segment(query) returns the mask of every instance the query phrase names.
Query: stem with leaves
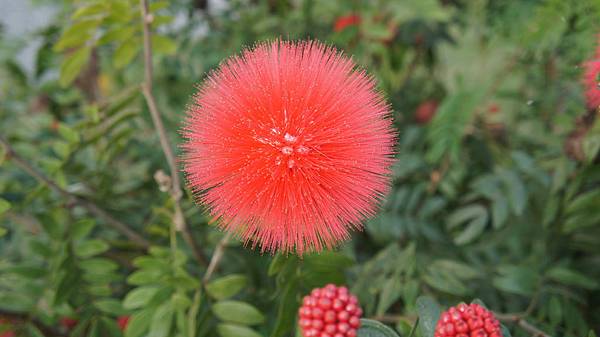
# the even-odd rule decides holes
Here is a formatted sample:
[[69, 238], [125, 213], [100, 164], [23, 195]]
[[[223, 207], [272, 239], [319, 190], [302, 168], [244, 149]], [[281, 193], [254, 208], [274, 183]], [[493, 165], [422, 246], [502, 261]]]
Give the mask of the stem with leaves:
[[71, 203], [78, 205], [82, 207], [95, 216], [103, 220], [110, 226], [136, 244], [145, 248], [150, 247], [150, 242], [148, 241], [124, 223], [118, 220], [101, 208], [92, 202], [74, 194], [60, 187], [57, 183], [53, 181], [36, 168], [29, 163], [19, 154], [15, 150], [6, 139], [0, 137], [0, 143], [5, 149], [8, 158], [21, 168], [21, 169], [65, 198]]
[[159, 137], [161, 147], [168, 163], [170, 174], [170, 185], [169, 192], [174, 202], [174, 209], [173, 222], [177, 231], [181, 232], [184, 239], [191, 249], [197, 261], [203, 265], [207, 265], [207, 260], [196, 242], [190, 232], [182, 212], [181, 201], [183, 194], [180, 183], [175, 157], [162, 120], [153, 92], [153, 75], [152, 52], [152, 36], [151, 25], [154, 19], [153, 15], [149, 11], [149, 7], [148, 0], [140, 0], [140, 7], [143, 25], [144, 67], [145, 80], [142, 86], [142, 91], [149, 109], [154, 126]]

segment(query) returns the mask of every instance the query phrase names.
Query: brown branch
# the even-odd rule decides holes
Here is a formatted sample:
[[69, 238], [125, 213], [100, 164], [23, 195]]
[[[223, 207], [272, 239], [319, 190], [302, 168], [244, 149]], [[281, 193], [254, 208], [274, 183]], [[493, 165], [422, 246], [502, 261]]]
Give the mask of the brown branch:
[[208, 283], [213, 274], [223, 257], [224, 251], [231, 236], [231, 232], [227, 232], [217, 245], [214, 252], [212, 256], [206, 272], [202, 280], [204, 284]]
[[92, 202], [69, 192], [64, 189], [26, 161], [21, 155], [17, 153], [7, 140], [0, 136], [0, 143], [5, 148], [8, 158], [18, 165], [21, 169], [65, 198], [70, 202], [79, 205], [95, 216], [105, 221], [110, 226], [135, 243], [145, 248], [150, 247], [150, 242], [141, 236], [124, 223], [118, 220]]
[[207, 265], [207, 260], [191, 234], [184, 218], [180, 202], [183, 195], [180, 183], [175, 157], [156, 103], [156, 100], [152, 92], [153, 88], [152, 39], [151, 25], [154, 19], [153, 15], [149, 11], [148, 0], [140, 0], [140, 8], [142, 17], [143, 29], [144, 63], [144, 68], [145, 80], [142, 86], [142, 91], [149, 109], [154, 126], [159, 137], [160, 143], [168, 164], [171, 178], [171, 185], [169, 192], [175, 204], [174, 209], [173, 221], [176, 229], [181, 232], [184, 239], [192, 250], [195, 257], [200, 264]]
[[28, 322], [32, 324], [39, 330], [47, 337], [67, 337], [67, 334], [62, 332], [54, 327], [48, 326], [36, 318], [32, 318], [29, 314], [11, 311], [0, 309], [0, 318], [9, 320], [10, 321], [16, 321], [22, 323], [26, 323]]
[[514, 314], [507, 314], [495, 313], [496, 317], [502, 322], [507, 323], [511, 323], [516, 324], [526, 331], [530, 333], [534, 337], [551, 337], [551, 336], [535, 326], [524, 319], [522, 315]]

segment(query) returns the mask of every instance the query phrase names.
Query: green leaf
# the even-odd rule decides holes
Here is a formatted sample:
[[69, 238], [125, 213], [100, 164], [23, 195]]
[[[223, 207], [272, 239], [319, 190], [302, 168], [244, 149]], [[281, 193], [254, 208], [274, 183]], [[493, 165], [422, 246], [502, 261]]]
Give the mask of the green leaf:
[[[294, 325], [295, 317], [299, 305], [297, 297], [299, 282], [298, 278], [293, 276], [289, 279], [285, 278], [283, 284], [279, 286], [282, 287], [277, 295], [279, 300], [275, 322], [275, 326], [271, 334], [271, 337], [277, 337], [288, 336], [292, 326]], [[291, 262], [285, 265], [296, 267], [296, 259], [287, 259], [287, 261]], [[294, 270], [297, 268], [289, 268]]]
[[145, 306], [151, 300], [153, 296], [157, 294], [160, 288], [155, 286], [147, 286], [143, 287], [139, 287], [134, 289], [127, 294], [123, 301], [123, 307], [127, 309], [133, 309]]
[[159, 35], [153, 35], [152, 38], [152, 42], [153, 50], [154, 50], [158, 53], [167, 54], [165, 55], [170, 55], [174, 54], [177, 49], [177, 44], [171, 39], [165, 36]]
[[[26, 332], [27, 332], [26, 336], [31, 337], [45, 337], [43, 333], [34, 325], [32, 323], [28, 323], [26, 326]], [[11, 334], [6, 334], [9, 336], [11, 336]]]
[[233, 324], [219, 324], [217, 327], [218, 334], [222, 337], [261, 337], [263, 336], [250, 328]]
[[174, 310], [173, 307], [172, 302], [168, 301], [158, 307], [158, 308], [153, 316], [152, 322], [150, 326], [150, 332], [147, 337], [165, 337], [170, 336], [171, 326], [172, 328]]
[[549, 301], [547, 305], [548, 311], [548, 316], [551, 324], [555, 326], [559, 324], [562, 320], [562, 305], [560, 301], [560, 298], [556, 296], [552, 296]]
[[495, 287], [500, 290], [521, 295], [528, 296], [533, 293], [538, 282], [539, 276], [535, 270], [531, 268], [520, 266], [507, 265], [499, 267], [498, 270], [501, 276], [494, 277], [492, 282]]
[[148, 329], [152, 320], [155, 310], [154, 308], [148, 308], [132, 315], [128, 323], [127, 327], [125, 331], [125, 337], [139, 337], [143, 335]]
[[83, 219], [78, 221], [77, 221], [71, 229], [71, 234], [74, 240], [79, 240], [83, 238], [89, 234], [96, 224], [95, 220], [93, 219]]
[[83, 20], [74, 24], [65, 31], [59, 40], [54, 47], [55, 52], [60, 52], [66, 50], [70, 48], [77, 47], [84, 45], [87, 41], [91, 39], [95, 30], [101, 22], [101, 20], [95, 19], [89, 20]]
[[84, 258], [91, 257], [102, 253], [111, 248], [107, 243], [102, 240], [96, 239], [91, 239], [93, 240], [88, 240], [75, 245], [74, 251], [77, 256]]
[[510, 331], [505, 325], [501, 324], [501, 329], [503, 337], [511, 337], [511, 335]]
[[126, 313], [126, 311], [123, 306], [120, 300], [110, 298], [112, 299], [102, 299], [94, 301], [93, 304], [97, 309], [105, 313], [113, 315], [122, 315]]
[[19, 265], [17, 266], [10, 267], [2, 271], [6, 273], [12, 273], [23, 276], [33, 279], [38, 279], [44, 277], [48, 272], [48, 270], [42, 267], [33, 265]]
[[286, 263], [288, 259], [288, 257], [284, 254], [277, 254], [272, 260], [269, 266], [268, 272], [268, 276], [273, 276], [279, 273]]
[[595, 280], [577, 271], [562, 267], [555, 267], [546, 272], [546, 277], [547, 277], [557, 282], [568, 285], [575, 286], [587, 289], [596, 289], [598, 286], [598, 282]]
[[8, 230], [6, 228], [2, 227], [0, 227], [0, 238], [4, 236], [8, 233]]
[[105, 334], [105, 335], [102, 336], [118, 337], [123, 335], [123, 334], [120, 328], [117, 324], [116, 320], [112, 318], [105, 317], [101, 317], [100, 321], [102, 329]]
[[99, 335], [99, 331], [98, 322], [97, 320], [93, 320], [90, 325], [89, 328], [88, 332], [87, 337], [98, 337]]
[[87, 273], [95, 275], [99, 274], [103, 274], [112, 272], [118, 269], [118, 265], [114, 262], [108, 259], [104, 258], [91, 258], [80, 262], [79, 266]]
[[124, 41], [116, 50], [113, 56], [113, 61], [114, 65], [118, 70], [128, 65], [139, 52], [141, 49], [140, 43], [131, 43], [131, 41]]
[[392, 305], [399, 299], [405, 286], [404, 283], [396, 278], [389, 278], [383, 286], [380, 294], [376, 312], [376, 315], [383, 315], [388, 309]]
[[1, 215], [7, 211], [11, 208], [11, 205], [7, 200], [0, 198], [0, 215]]
[[377, 321], [369, 319], [361, 319], [361, 325], [357, 333], [357, 337], [399, 337], [397, 333], [393, 330], [387, 326]]
[[215, 280], [206, 285], [206, 290], [209, 295], [217, 300], [221, 300], [229, 298], [235, 295], [245, 287], [247, 282], [247, 277], [243, 275], [236, 274], [232, 275], [229, 275]]
[[475, 278], [482, 275], [480, 271], [466, 264], [459, 261], [452, 260], [446, 259], [435, 260], [429, 267], [432, 269], [441, 270], [451, 273], [457, 277], [466, 280]]
[[459, 209], [450, 215], [447, 222], [447, 227], [451, 229], [456, 227], [467, 220], [468, 222], [465, 229], [464, 229], [455, 237], [454, 242], [459, 245], [470, 243], [483, 233], [488, 221], [488, 212], [482, 205], [471, 205]]
[[155, 283], [162, 278], [164, 274], [162, 270], [158, 269], [143, 269], [135, 272], [130, 275], [127, 279], [127, 283], [133, 285], [142, 285], [151, 284]]
[[61, 86], [66, 87], [78, 76], [82, 69], [87, 63], [90, 57], [91, 53], [91, 49], [88, 47], [82, 47], [67, 56], [61, 66], [60, 73], [60, 77], [59, 82]]
[[67, 159], [72, 151], [70, 143], [63, 141], [56, 141], [52, 144], [52, 148], [59, 158], [63, 159]]
[[422, 337], [433, 337], [436, 325], [439, 318], [442, 312], [441, 308], [435, 300], [429, 297], [419, 297], [416, 304], [419, 317], [419, 324]]
[[[125, 43], [129, 40], [132, 39], [134, 34], [137, 32], [137, 27], [133, 26], [124, 26], [120, 27], [116, 27], [107, 31], [97, 42], [101, 45], [113, 42]], [[139, 39], [136, 36], [134, 39]]]
[[597, 210], [600, 206], [600, 190], [596, 189], [589, 192], [580, 195], [571, 202], [568, 205], [566, 209], [566, 213], [570, 214], [582, 211], [586, 209], [592, 209]]
[[202, 298], [201, 287], [195, 291], [191, 307], [188, 311], [187, 324], [190, 337], [191, 336], [196, 336], [197, 323], [198, 313], [202, 304]]
[[466, 90], [461, 90], [454, 94], [449, 96], [443, 101], [434, 117], [428, 130], [427, 139], [431, 146], [425, 157], [431, 162], [438, 162], [448, 153], [451, 159], [458, 160], [458, 156], [460, 152], [463, 137], [466, 129], [471, 123], [475, 109], [480, 99], [478, 94]]
[[171, 299], [171, 300], [176, 311], [177, 310], [185, 310], [192, 305], [192, 301], [186, 295], [178, 293], [174, 293]]
[[238, 301], [221, 301], [213, 305], [212, 309], [215, 315], [220, 319], [224, 321], [246, 325], [253, 325], [262, 323], [265, 319], [264, 315], [257, 309], [253, 306], [247, 303]]
[[79, 142], [80, 137], [78, 132], [67, 125], [63, 123], [60, 123], [58, 129], [59, 134], [66, 140], [71, 143], [75, 143]]
[[507, 219], [509, 214], [508, 202], [505, 197], [501, 195], [497, 195], [492, 201], [492, 222], [495, 229], [500, 229]]
[[73, 19], [78, 19], [89, 16], [94, 16], [96, 15], [103, 14], [107, 11], [107, 7], [105, 3], [103, 2], [97, 2], [79, 8], [75, 11], [71, 17]]
[[151, 3], [149, 7], [150, 12], [154, 12], [165, 8], [168, 7], [170, 2], [168, 1], [157, 1], [152, 3]]
[[508, 199], [512, 209], [516, 215], [521, 215], [525, 209], [527, 205], [527, 200], [528, 198], [527, 191], [522, 180], [514, 171], [508, 170], [501, 170], [499, 176], [502, 180], [506, 187], [508, 192]]

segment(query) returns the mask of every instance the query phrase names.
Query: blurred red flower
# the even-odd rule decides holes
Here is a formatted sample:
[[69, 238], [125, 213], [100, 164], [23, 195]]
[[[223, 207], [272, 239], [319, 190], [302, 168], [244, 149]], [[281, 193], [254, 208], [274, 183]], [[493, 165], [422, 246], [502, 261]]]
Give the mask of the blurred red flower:
[[343, 31], [346, 27], [352, 26], [359, 25], [361, 21], [361, 17], [358, 15], [353, 15], [348, 15], [342, 16], [337, 18], [334, 25], [334, 30], [335, 32], [339, 32]]
[[415, 112], [415, 120], [420, 124], [427, 124], [434, 117], [438, 107], [438, 103], [433, 100], [428, 100], [421, 103], [417, 108]]
[[122, 332], [126, 330], [124, 329], [126, 329], [130, 319], [130, 316], [119, 316], [117, 319], [117, 323]]
[[332, 48], [313, 41], [296, 43], [276, 41], [262, 44], [228, 60], [209, 76], [188, 108], [184, 131], [184, 160], [189, 186], [209, 208], [212, 215], [218, 218], [221, 227], [261, 246], [262, 251], [319, 251], [348, 238], [350, 229], [361, 227], [360, 221], [375, 213], [378, 202], [388, 190], [390, 167], [392, 162], [394, 137], [389, 108], [375, 88], [375, 82], [346, 57]]
[[14, 332], [9, 330], [10, 331], [6, 331], [2, 333], [0, 333], [0, 337], [14, 337], [17, 335]]
[[60, 319], [60, 325], [69, 330], [74, 328], [78, 323], [78, 320], [74, 318], [68, 317], [64, 317]]
[[600, 105], [600, 47], [595, 55], [595, 59], [590, 60], [584, 63], [584, 67], [583, 82], [585, 89], [585, 96], [588, 108], [593, 109], [597, 109]]

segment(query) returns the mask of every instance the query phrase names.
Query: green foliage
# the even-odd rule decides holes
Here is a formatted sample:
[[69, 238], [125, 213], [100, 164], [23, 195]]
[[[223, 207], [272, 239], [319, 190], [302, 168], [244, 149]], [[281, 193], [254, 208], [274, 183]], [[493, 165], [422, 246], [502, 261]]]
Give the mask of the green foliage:
[[[21, 336], [46, 336], [48, 326], [68, 336], [280, 337], [298, 335], [297, 310], [304, 294], [327, 283], [346, 284], [359, 298], [367, 318], [396, 318], [390, 326], [365, 318], [358, 336], [431, 336], [442, 308], [479, 298], [496, 312], [526, 313], [525, 320], [554, 336], [594, 336], [600, 317], [600, 211], [600, 117], [585, 107], [580, 80], [582, 63], [593, 56], [600, 30], [600, 2], [593, 0], [458, 1], [419, 0], [295, 1], [229, 1], [225, 8], [202, 9], [202, 0], [150, 1], [154, 81], [154, 93], [172, 144], [179, 143], [180, 119], [195, 85], [227, 57], [260, 40], [279, 38], [318, 38], [341, 49], [377, 79], [379, 88], [390, 102], [398, 134], [397, 157], [393, 167], [392, 186], [377, 215], [341, 249], [303, 256], [261, 255], [230, 240], [211, 275], [173, 220], [176, 213], [172, 198], [161, 191], [159, 171], [168, 169], [139, 87], [144, 80], [142, 19], [139, 0], [44, 0], [59, 12], [48, 26], [21, 37], [0, 30], [0, 134], [24, 160], [67, 193], [61, 193], [25, 170], [7, 148], [0, 153], [0, 313], [16, 313], [25, 320], [10, 326], [0, 322], [0, 332], [13, 328]], [[208, 260], [224, 243], [207, 212], [187, 193], [180, 203], [192, 237]], [[93, 204], [152, 243], [148, 249], [129, 240], [106, 219], [81, 204]], [[439, 107], [429, 123], [416, 120], [414, 110], [424, 101], [438, 101]], [[19, 53], [32, 37], [39, 41], [33, 66], [24, 66]], [[336, 19], [351, 14], [360, 15], [360, 23], [335, 32]], [[507, 323], [503, 335], [528, 336], [518, 325]], [[131, 316], [128, 326], [122, 333], [116, 323], [118, 316]], [[78, 321], [70, 332], [58, 322], [68, 316]]]
[[368, 319], [361, 319], [361, 326], [358, 332], [358, 336], [363, 337], [398, 337], [398, 334], [393, 330], [387, 326], [377, 321]]

